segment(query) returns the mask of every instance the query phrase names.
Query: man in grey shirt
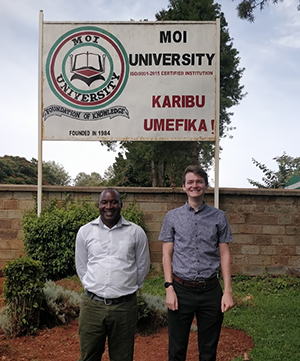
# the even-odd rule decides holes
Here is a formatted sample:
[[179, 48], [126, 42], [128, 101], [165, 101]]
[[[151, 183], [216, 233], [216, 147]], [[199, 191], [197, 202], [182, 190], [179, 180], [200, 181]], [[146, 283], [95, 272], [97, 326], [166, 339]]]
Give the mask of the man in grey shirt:
[[[163, 223], [159, 237], [163, 244], [163, 266], [165, 278], [166, 302], [168, 309], [169, 355], [169, 361], [185, 361], [191, 325], [195, 316], [197, 320], [199, 357], [199, 361], [215, 361], [217, 347], [223, 319], [223, 313], [233, 306], [231, 279], [229, 243], [233, 240], [230, 228], [224, 212], [208, 205], [204, 201], [204, 195], [208, 185], [207, 173], [198, 166], [188, 166], [184, 172], [183, 177], [183, 189], [186, 193], [188, 198], [187, 203], [183, 206], [172, 210], [168, 212]], [[224, 294], [219, 283], [218, 276], [220, 266], [224, 282]]]
[[137, 303], [136, 292], [142, 285], [149, 271], [150, 263], [148, 244], [146, 235], [142, 228], [121, 216], [122, 201], [119, 192], [112, 188], [107, 188], [100, 194], [99, 203], [100, 217], [81, 227], [78, 232], [76, 240], [75, 256], [77, 272], [85, 291], [85, 297], [80, 310], [79, 327], [80, 346], [81, 356], [80, 361], [100, 361], [105, 348], [106, 337], [108, 339], [109, 356], [112, 361], [133, 361], [134, 340], [137, 316]]

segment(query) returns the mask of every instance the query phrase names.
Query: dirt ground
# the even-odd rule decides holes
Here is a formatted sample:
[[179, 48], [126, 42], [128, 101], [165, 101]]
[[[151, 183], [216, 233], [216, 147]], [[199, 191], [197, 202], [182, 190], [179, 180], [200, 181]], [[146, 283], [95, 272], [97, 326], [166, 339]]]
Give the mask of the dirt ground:
[[[67, 325], [62, 327], [56, 327], [51, 329], [39, 330], [36, 336], [25, 336], [12, 339], [8, 337], [0, 330], [0, 361], [51, 361], [55, 360], [72, 361], [78, 361], [80, 354], [79, 348], [78, 327], [78, 322], [74, 321]], [[250, 337], [244, 332], [232, 329], [222, 327], [218, 349], [217, 361], [230, 361], [237, 357], [242, 357], [246, 360], [249, 360], [248, 353], [254, 346]], [[167, 347], [168, 343], [167, 336], [167, 327], [161, 329], [158, 333], [148, 336], [136, 335], [134, 361], [167, 361]], [[191, 332], [187, 357], [187, 361], [198, 360], [197, 340], [197, 336], [196, 332]], [[4, 279], [0, 277], [0, 309], [2, 306], [3, 301], [2, 284]], [[106, 350], [102, 361], [110, 361]], [[72, 289], [72, 285], [60, 284]]]

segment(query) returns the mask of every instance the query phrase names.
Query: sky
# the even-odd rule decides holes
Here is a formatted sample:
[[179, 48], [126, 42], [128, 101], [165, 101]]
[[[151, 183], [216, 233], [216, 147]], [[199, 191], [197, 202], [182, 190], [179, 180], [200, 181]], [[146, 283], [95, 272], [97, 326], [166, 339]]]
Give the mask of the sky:
[[[236, 10], [238, 1], [226, 0], [219, 0], [227, 21], [234, 48], [238, 49], [240, 60], [240, 67], [245, 69], [241, 82], [247, 94], [237, 107], [230, 109], [234, 114], [231, 118], [234, 129], [231, 133], [232, 138], [221, 139], [220, 144], [223, 150], [220, 155], [219, 184], [221, 188], [252, 188], [247, 178], [261, 182], [263, 174], [252, 162], [253, 158], [273, 170], [278, 170], [277, 163], [273, 158], [285, 153], [293, 157], [299, 157], [299, 137], [300, 131], [299, 108], [300, 52], [300, 13], [297, 9], [298, 0], [286, 0], [276, 5], [269, 5], [262, 12], [257, 11], [254, 23], [239, 19]], [[0, 86], [0, 107], [1, 117], [0, 140], [0, 156], [8, 155], [25, 157], [27, 159], [38, 158], [38, 74], [39, 11], [43, 11], [45, 21], [106, 21], [155, 20], [155, 13], [168, 7], [169, 0], [84, 0], [0, 0], [0, 19], [1, 45], [0, 65], [2, 70]], [[43, 161], [54, 161], [63, 166], [73, 180], [79, 172], [91, 173], [95, 172], [102, 174], [114, 161], [118, 153], [109, 151], [97, 141], [43, 141]], [[214, 171], [210, 175], [210, 183], [214, 182]]]

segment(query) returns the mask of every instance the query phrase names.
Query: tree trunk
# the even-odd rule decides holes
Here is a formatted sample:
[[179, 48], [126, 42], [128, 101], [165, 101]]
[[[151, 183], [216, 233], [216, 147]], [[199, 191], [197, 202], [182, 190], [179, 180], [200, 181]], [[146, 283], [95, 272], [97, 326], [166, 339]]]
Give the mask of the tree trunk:
[[154, 162], [152, 159], [151, 164], [151, 169], [152, 183], [152, 187], [164, 187], [164, 185], [165, 165], [163, 161], [160, 161]]
[[199, 163], [199, 155], [198, 146], [197, 142], [193, 142], [192, 145], [192, 150], [191, 159], [192, 165], [198, 165]]
[[156, 177], [155, 164], [153, 160], [151, 160], [151, 173], [152, 183], [152, 187], [157, 187], [157, 181]]

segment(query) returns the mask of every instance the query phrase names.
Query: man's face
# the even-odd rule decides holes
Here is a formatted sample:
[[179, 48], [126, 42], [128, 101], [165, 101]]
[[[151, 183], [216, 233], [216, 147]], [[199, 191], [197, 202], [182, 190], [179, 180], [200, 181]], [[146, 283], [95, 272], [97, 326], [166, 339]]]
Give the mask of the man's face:
[[105, 190], [101, 193], [99, 201], [99, 210], [101, 218], [104, 224], [110, 228], [112, 228], [118, 222], [120, 218], [121, 206], [121, 202], [119, 194], [116, 191], [112, 190]]
[[205, 180], [200, 176], [191, 172], [190, 172], [186, 174], [185, 179], [185, 184], [183, 185], [183, 189], [186, 193], [189, 199], [190, 198], [195, 198], [193, 199], [199, 198], [203, 198], [204, 195], [207, 188], [206, 183], [205, 185]]

